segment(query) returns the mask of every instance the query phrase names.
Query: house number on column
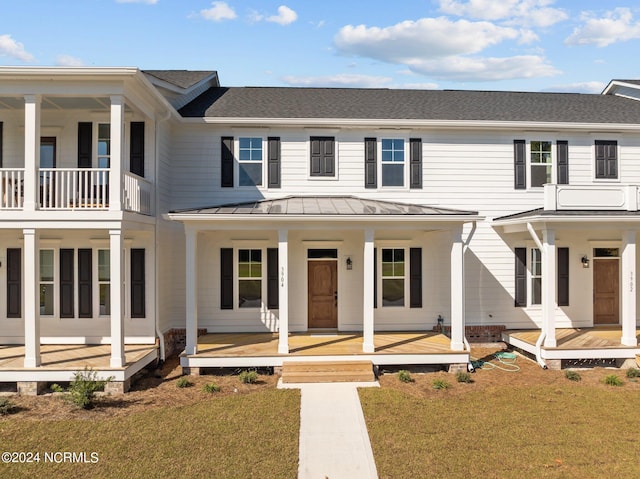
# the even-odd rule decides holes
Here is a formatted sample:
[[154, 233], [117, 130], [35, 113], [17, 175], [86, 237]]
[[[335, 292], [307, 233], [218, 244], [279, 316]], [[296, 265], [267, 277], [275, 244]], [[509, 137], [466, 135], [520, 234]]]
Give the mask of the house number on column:
[[284, 287], [285, 281], [285, 268], [283, 267], [281, 267], [280, 280], [280, 286], [283, 287]]

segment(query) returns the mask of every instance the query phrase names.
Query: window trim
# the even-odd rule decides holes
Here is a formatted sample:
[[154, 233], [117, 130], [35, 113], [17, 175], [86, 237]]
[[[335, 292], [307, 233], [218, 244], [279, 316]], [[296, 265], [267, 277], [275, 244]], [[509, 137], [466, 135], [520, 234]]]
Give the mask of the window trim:
[[[45, 314], [41, 311], [42, 306], [39, 300], [39, 317], [54, 318], [58, 316], [58, 308], [59, 304], [58, 297], [58, 281], [56, 280], [58, 272], [58, 265], [56, 259], [57, 258], [56, 249], [50, 246], [48, 247], [40, 247], [38, 253], [38, 283], [39, 295], [40, 297], [40, 292], [43, 285], [49, 285], [53, 287], [53, 301], [52, 314]], [[42, 281], [42, 274], [41, 253], [44, 251], [50, 251], [52, 256], [52, 281]]]
[[[234, 187], [240, 189], [240, 190], [253, 189], [263, 190], [268, 189], [268, 181], [266, 178], [266, 167], [268, 152], [268, 145], [267, 138], [261, 134], [252, 135], [251, 133], [242, 132], [247, 134], [234, 136], [234, 161], [233, 165], [234, 175]], [[240, 185], [240, 181], [241, 163], [255, 164], [259, 162], [255, 161], [240, 161], [240, 139], [259, 139], [261, 142], [261, 158], [260, 162], [261, 166], [261, 185]]]
[[[377, 287], [379, 293], [377, 298], [377, 307], [385, 311], [404, 311], [410, 309], [410, 279], [409, 268], [410, 264], [409, 257], [409, 246], [400, 244], [376, 244], [375, 246], [379, 249], [376, 260], [377, 264], [378, 277], [375, 279]], [[402, 278], [404, 281], [404, 301], [402, 306], [391, 306], [383, 304], [383, 295], [384, 297], [383, 282], [384, 277], [382, 265], [383, 251], [389, 249], [394, 250], [398, 250], [402, 249], [404, 252], [404, 275]], [[386, 277], [389, 279], [398, 279], [401, 277], [397, 277]]]
[[[267, 308], [266, 304], [267, 298], [267, 283], [268, 279], [266, 274], [267, 264], [267, 256], [266, 247], [253, 245], [233, 246], [233, 281], [234, 287], [233, 310], [250, 312], [261, 311], [265, 311]], [[261, 274], [260, 279], [261, 283], [260, 292], [261, 290], [260, 306], [252, 307], [241, 307], [239, 303], [240, 285], [241, 281], [250, 280], [248, 279], [241, 279], [239, 273], [239, 254], [240, 250], [257, 250], [261, 251]], [[258, 278], [251, 278], [251, 280], [255, 280]]]
[[[93, 293], [95, 297], [94, 317], [101, 318], [106, 318], [110, 317], [110, 303], [108, 306], [109, 312], [103, 315], [100, 311], [100, 287], [103, 283], [109, 285], [109, 298], [111, 294], [111, 281], [110, 258], [111, 249], [107, 247], [93, 247], [96, 267], [93, 273], [94, 277], [94, 283], [96, 286]], [[107, 266], [109, 270], [109, 280], [107, 281], [100, 280], [100, 251], [105, 251], [108, 253], [109, 259]], [[129, 299], [127, 299], [127, 304], [129, 304]]]
[[[410, 144], [408, 137], [404, 135], [393, 136], [385, 135], [379, 137], [378, 141], [377, 150], [378, 159], [377, 172], [379, 180], [378, 190], [386, 190], [384, 191], [395, 190], [402, 191], [409, 190], [409, 174], [410, 152], [409, 150]], [[382, 150], [382, 142], [385, 140], [403, 140], [403, 186], [384, 186], [383, 169], [383, 164], [399, 164], [399, 162], [385, 162], [383, 159]]]
[[[551, 168], [551, 176], [549, 184], [557, 184], [557, 139], [541, 139], [537, 138], [535, 139], [531, 138], [526, 140], [526, 145], [527, 177], [527, 189], [540, 190], [544, 188], [544, 184], [539, 186], [532, 186], [533, 174], [533, 168], [536, 167], [541, 168], [541, 165], [546, 165]], [[531, 144], [533, 142], [546, 143], [546, 142], [550, 143], [551, 155], [550, 163], [533, 163], [532, 158], [533, 152]]]

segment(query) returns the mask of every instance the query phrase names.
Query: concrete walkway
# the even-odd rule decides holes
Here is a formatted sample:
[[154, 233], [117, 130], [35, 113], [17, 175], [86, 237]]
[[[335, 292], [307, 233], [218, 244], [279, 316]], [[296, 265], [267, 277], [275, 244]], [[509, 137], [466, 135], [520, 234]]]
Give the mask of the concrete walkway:
[[373, 479], [378, 477], [364, 417], [357, 392], [358, 387], [377, 387], [378, 383], [329, 383], [281, 384], [280, 387], [301, 389], [301, 416], [299, 446], [299, 460], [298, 479]]

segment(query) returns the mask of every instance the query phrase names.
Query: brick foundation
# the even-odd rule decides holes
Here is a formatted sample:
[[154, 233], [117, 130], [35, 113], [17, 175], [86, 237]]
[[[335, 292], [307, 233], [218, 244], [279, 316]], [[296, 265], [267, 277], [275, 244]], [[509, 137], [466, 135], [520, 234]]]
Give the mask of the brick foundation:
[[[164, 333], [165, 351], [165, 357], [169, 357], [180, 354], [185, 349], [186, 343], [186, 329], [182, 328], [174, 328]], [[199, 328], [197, 333], [198, 337], [207, 334], [207, 328]]]
[[[507, 328], [503, 325], [486, 325], [482, 326], [465, 326], [465, 336], [470, 343], [493, 343], [502, 341], [502, 332]], [[450, 335], [451, 331], [451, 326], [444, 326], [445, 334]], [[441, 332], [441, 326], [435, 325], [433, 331]]]
[[123, 381], [111, 381], [106, 384], [104, 390], [105, 394], [117, 395], [125, 393], [129, 391], [131, 383], [130, 379]]
[[46, 388], [47, 384], [46, 382], [30, 381], [17, 381], [17, 391], [19, 395], [30, 396], [36, 396], [44, 392]]
[[468, 364], [466, 363], [454, 363], [449, 365], [448, 370], [449, 373], [468, 372]]

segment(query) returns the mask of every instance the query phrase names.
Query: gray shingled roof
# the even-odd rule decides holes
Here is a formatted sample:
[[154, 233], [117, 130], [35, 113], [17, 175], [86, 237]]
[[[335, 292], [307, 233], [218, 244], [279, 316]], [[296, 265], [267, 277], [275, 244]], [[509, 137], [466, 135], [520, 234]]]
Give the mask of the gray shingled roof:
[[640, 124], [640, 102], [610, 95], [566, 93], [543, 93], [478, 91], [366, 89], [251, 87], [219, 87], [210, 89], [179, 110], [182, 117], [257, 118], [292, 119], [297, 118], [374, 119], [414, 119], [468, 121], [506, 121]]
[[477, 212], [395, 202], [364, 199], [351, 196], [290, 196], [282, 198], [263, 200], [192, 209], [171, 211], [170, 213], [208, 215], [286, 215], [343, 216], [364, 215], [368, 216], [411, 215], [436, 216], [450, 215], [461, 216], [475, 216]]
[[178, 70], [143, 70], [143, 73], [184, 89], [187, 89], [208, 77], [217, 73], [216, 71], [200, 71]]

